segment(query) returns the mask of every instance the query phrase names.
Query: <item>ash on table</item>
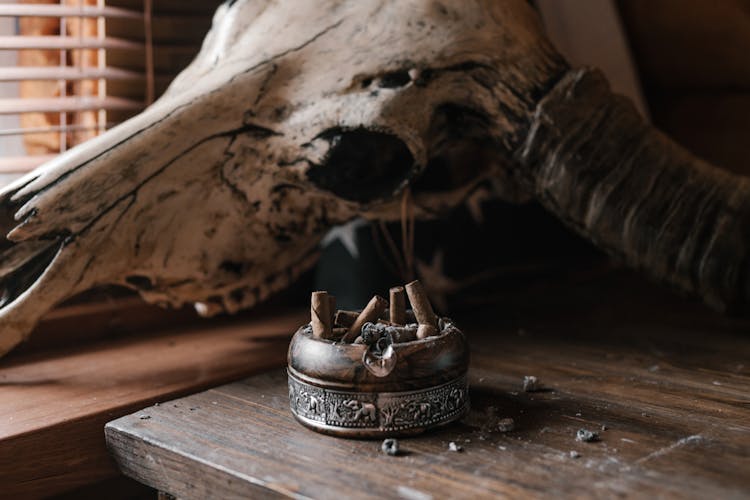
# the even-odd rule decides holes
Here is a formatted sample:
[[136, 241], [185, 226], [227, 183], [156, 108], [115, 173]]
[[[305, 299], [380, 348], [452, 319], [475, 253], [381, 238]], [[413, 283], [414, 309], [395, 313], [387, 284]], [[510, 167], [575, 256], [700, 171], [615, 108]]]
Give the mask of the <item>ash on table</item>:
[[585, 442], [595, 442], [599, 440], [599, 433], [585, 429], [579, 429], [576, 434], [576, 441]]

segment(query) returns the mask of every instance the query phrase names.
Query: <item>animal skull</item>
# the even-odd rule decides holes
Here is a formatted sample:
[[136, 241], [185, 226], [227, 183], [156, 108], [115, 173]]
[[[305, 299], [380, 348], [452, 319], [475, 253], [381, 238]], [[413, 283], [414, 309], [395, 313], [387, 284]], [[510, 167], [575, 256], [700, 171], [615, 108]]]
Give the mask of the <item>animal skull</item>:
[[49, 162], [0, 193], [0, 275], [0, 355], [22, 341], [44, 312], [68, 296], [101, 284], [114, 283], [134, 288], [149, 302], [177, 306], [191, 301], [203, 315], [248, 308], [284, 286], [315, 261], [317, 244], [329, 228], [355, 217], [395, 218], [399, 193], [408, 185], [413, 191], [418, 216], [429, 216], [459, 203], [478, 183], [492, 177], [510, 200], [531, 196], [596, 243], [664, 281], [697, 293], [716, 305], [742, 302], [747, 295], [748, 184], [696, 159], [645, 125], [625, 99], [612, 95], [602, 77], [594, 70], [572, 70], [545, 38], [534, 10], [524, 0], [404, 0], [397, 2], [382, 0], [235, 0], [220, 7], [199, 55], [157, 102], [136, 117]]

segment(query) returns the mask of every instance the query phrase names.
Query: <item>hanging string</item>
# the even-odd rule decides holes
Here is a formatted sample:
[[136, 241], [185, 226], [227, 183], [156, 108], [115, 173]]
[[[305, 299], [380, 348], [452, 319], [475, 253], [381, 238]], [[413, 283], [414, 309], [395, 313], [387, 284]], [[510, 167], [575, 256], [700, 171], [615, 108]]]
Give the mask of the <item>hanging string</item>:
[[415, 279], [415, 262], [414, 249], [415, 227], [415, 216], [410, 189], [408, 186], [404, 189], [401, 201], [401, 220], [402, 240], [403, 258], [405, 271], [404, 280], [409, 282]]
[[399, 277], [403, 275], [402, 271], [398, 267], [398, 263], [391, 260], [388, 256], [382, 244], [382, 236], [380, 224], [370, 224], [372, 241], [374, 242], [376, 252], [381, 261], [386, 267], [389, 273]]
[[[415, 257], [414, 253], [415, 231], [415, 217], [413, 200], [408, 186], [403, 192], [400, 205], [401, 239], [401, 249], [399, 249], [385, 222], [380, 219], [377, 224], [378, 233], [373, 225], [373, 239], [377, 251], [382, 260], [393, 274], [397, 275], [405, 282], [412, 281], [415, 277]], [[386, 243], [391, 257], [386, 256], [381, 242], [381, 237]]]

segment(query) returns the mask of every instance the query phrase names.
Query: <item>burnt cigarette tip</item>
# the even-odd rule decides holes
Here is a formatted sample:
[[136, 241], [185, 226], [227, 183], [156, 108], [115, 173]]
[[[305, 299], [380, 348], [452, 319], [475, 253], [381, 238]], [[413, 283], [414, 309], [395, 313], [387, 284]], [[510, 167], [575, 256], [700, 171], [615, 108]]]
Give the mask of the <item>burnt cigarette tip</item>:
[[376, 294], [370, 301], [362, 312], [358, 316], [354, 323], [350, 326], [349, 331], [343, 338], [343, 342], [351, 342], [358, 336], [363, 325], [368, 322], [376, 322], [380, 315], [385, 311], [388, 306], [388, 301]]

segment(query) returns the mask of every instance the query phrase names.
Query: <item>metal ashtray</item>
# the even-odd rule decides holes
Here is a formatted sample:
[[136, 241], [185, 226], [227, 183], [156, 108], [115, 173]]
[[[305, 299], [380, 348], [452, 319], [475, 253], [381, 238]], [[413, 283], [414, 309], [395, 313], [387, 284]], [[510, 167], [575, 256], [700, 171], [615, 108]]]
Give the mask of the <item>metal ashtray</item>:
[[[467, 375], [469, 360], [468, 346], [464, 335], [448, 318], [440, 318], [436, 335], [404, 342], [375, 343], [368, 345], [314, 337], [311, 325], [302, 326], [294, 335], [288, 351], [288, 381], [291, 412], [299, 422], [312, 430], [336, 436], [355, 438], [379, 438], [417, 434], [462, 418], [469, 410]], [[413, 312], [406, 313], [413, 318]]]

